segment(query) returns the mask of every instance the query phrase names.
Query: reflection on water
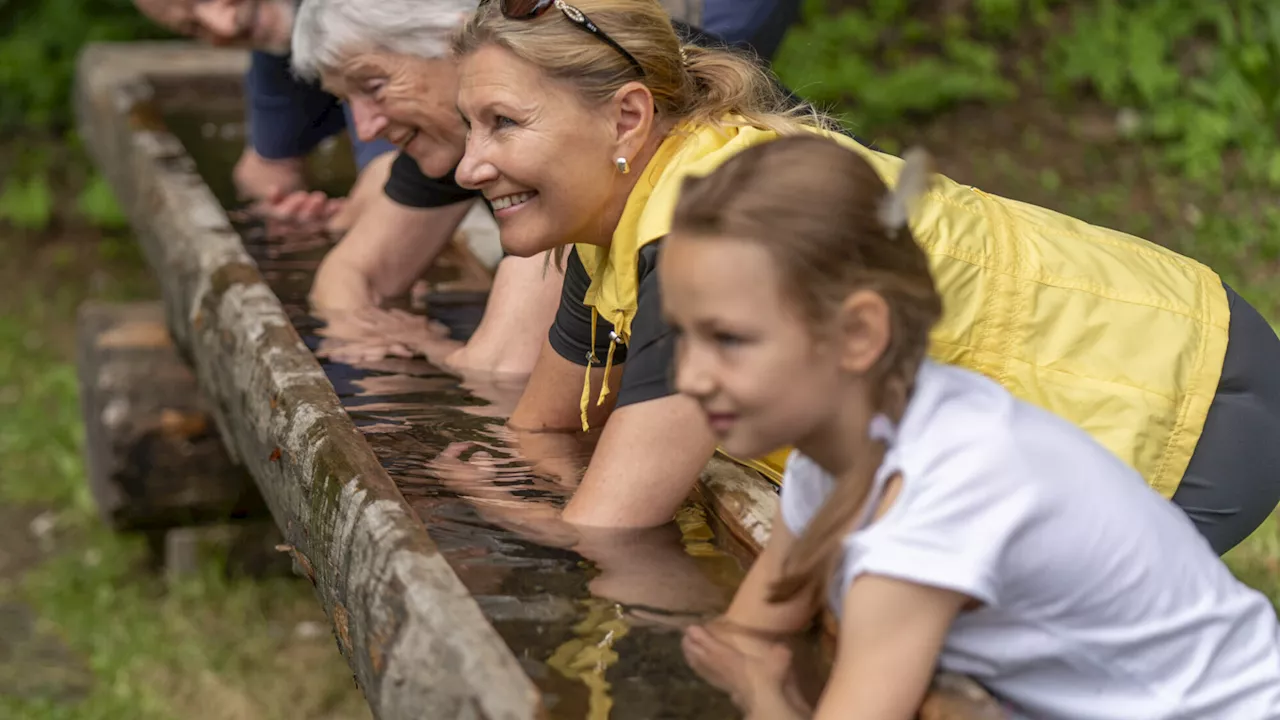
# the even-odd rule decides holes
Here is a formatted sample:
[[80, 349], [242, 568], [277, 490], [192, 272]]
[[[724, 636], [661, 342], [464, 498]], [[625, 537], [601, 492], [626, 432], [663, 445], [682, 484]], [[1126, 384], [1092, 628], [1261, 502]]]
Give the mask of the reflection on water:
[[[455, 571], [541, 690], [553, 718], [737, 718], [729, 699], [703, 683], [686, 667], [680, 649], [680, 625], [723, 609], [743, 573], [739, 562], [719, 548], [699, 506], [683, 507], [677, 522], [651, 531], [581, 534], [557, 522], [554, 511], [571, 491], [557, 478], [586, 463], [582, 455], [560, 458], [560, 467], [532, 466], [522, 458], [503, 422], [520, 388], [468, 386], [422, 359], [388, 359], [356, 366], [322, 362], [342, 402]], [[259, 226], [243, 222], [239, 228], [249, 249], [308, 345], [315, 351], [321, 324], [307, 313], [305, 301], [314, 268], [332, 241], [319, 237], [272, 241]], [[205, 176], [228, 172], [244, 140], [235, 133], [206, 129], [220, 118], [205, 113], [198, 117], [169, 117], [170, 126], [186, 144]], [[428, 310], [459, 339], [469, 335], [483, 308], [483, 298], [427, 298]], [[459, 468], [482, 468], [481, 478], [458, 473]], [[214, 184], [229, 205], [229, 184]]]

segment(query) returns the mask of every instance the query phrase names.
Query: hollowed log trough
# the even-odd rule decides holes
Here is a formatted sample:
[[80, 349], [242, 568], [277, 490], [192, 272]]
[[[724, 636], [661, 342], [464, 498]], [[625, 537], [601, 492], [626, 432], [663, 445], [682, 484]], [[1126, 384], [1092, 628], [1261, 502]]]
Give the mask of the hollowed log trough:
[[[166, 128], [160, 116], [168, 93], [190, 95], [201, 79], [239, 77], [248, 66], [245, 53], [204, 48], [188, 43], [132, 43], [88, 45], [79, 60], [76, 101], [81, 137], [122, 203], [162, 291], [165, 323], [176, 349], [192, 368], [207, 410], [231, 460], [248, 471], [281, 533], [296, 570], [310, 581], [331, 621], [338, 644], [376, 716], [383, 719], [452, 718], [531, 719], [545, 716], [538, 691], [442, 556], [341, 405], [321, 366], [300, 338], [184, 147]], [[699, 490], [726, 526], [754, 551], [766, 540], [777, 497], [766, 479], [717, 459], [709, 465]], [[935, 719], [999, 717], [976, 685], [940, 683], [921, 715]]]

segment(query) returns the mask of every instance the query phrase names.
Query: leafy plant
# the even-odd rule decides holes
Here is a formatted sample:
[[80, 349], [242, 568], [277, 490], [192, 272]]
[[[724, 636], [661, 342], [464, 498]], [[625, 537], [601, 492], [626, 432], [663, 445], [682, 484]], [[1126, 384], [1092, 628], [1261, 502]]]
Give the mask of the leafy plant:
[[48, 227], [53, 217], [54, 205], [53, 194], [46, 174], [37, 174], [25, 178], [11, 177], [0, 190], [0, 222], [4, 222], [20, 229], [33, 230], [42, 230]]
[[129, 0], [42, 0], [38, 2], [18, 2], [14, 0], [0, 0], [0, 72], [0, 128], [26, 126], [65, 128], [72, 123], [70, 102], [76, 56], [86, 42], [113, 40], [129, 40], [162, 37], [165, 33], [137, 12]]
[[109, 185], [100, 174], [95, 173], [81, 192], [77, 200], [77, 208], [80, 214], [96, 226], [103, 229], [120, 229], [127, 227], [128, 221], [120, 207]]
[[999, 102], [1013, 98], [1016, 87], [1001, 75], [996, 50], [966, 36], [967, 21], [957, 16], [939, 28], [913, 16], [906, 0], [871, 0], [866, 10], [846, 9], [832, 17], [821, 0], [806, 0], [803, 23], [788, 34], [774, 66], [781, 78], [810, 101], [822, 106], [839, 106], [853, 112], [859, 129], [884, 127], [908, 115], [933, 113], [958, 103], [977, 101]]
[[1176, 0], [1097, 0], [1074, 7], [1071, 19], [1072, 30], [1057, 37], [1047, 54], [1049, 72], [1061, 92], [1085, 85], [1111, 106], [1136, 108], [1144, 119], [1138, 135], [1164, 142], [1171, 165], [1196, 181], [1220, 183], [1224, 170], [1223, 159], [1234, 151], [1240, 155], [1245, 176], [1280, 187], [1280, 6], [1267, 0], [1236, 0], [1220, 3], [1193, 3]]

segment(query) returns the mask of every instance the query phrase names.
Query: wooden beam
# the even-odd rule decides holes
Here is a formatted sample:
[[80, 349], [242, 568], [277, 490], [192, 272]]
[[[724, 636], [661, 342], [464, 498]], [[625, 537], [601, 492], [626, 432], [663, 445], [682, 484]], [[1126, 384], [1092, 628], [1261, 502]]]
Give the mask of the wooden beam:
[[87, 46], [79, 59], [76, 100], [80, 134], [126, 210], [162, 289], [170, 335], [194, 367], [200, 386], [213, 405], [209, 410], [231, 455], [249, 470], [287, 542], [283, 548], [313, 585], [334, 626], [336, 639], [377, 717], [389, 720], [428, 718], [482, 718], [525, 720], [544, 716], [539, 693], [437, 549], [340, 404], [321, 367], [300, 338], [181, 144], [165, 129], [148, 80], [149, 76], [192, 77], [243, 73], [246, 56], [239, 52], [203, 48], [187, 42]]

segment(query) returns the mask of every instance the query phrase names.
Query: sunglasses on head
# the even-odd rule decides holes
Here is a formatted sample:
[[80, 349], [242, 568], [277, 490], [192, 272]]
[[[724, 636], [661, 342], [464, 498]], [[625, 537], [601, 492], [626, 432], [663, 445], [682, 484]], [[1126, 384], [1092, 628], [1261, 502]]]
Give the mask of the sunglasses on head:
[[635, 68], [642, 78], [645, 74], [644, 69], [632, 54], [615, 41], [578, 8], [561, 0], [499, 0], [500, 9], [504, 17], [510, 20], [532, 20], [540, 17], [553, 7], [559, 9], [566, 18], [579, 28], [595, 36], [615, 49]]

